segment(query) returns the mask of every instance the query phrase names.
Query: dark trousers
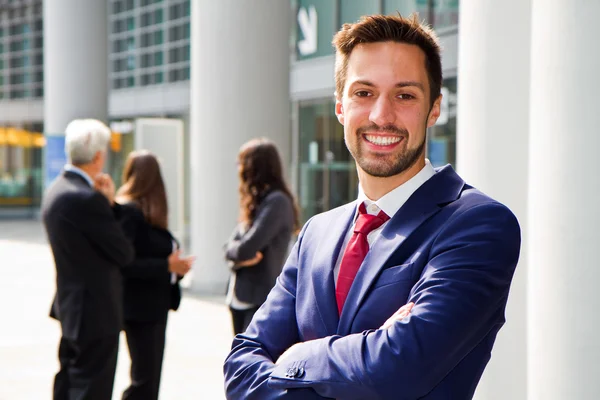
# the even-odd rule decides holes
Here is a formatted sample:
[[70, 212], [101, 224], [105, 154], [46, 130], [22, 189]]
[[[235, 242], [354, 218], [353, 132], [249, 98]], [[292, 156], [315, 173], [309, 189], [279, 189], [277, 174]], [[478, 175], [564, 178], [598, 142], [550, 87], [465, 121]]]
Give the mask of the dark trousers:
[[238, 310], [230, 307], [230, 311], [232, 316], [233, 330], [235, 335], [242, 333], [246, 330], [259, 307], [254, 307], [249, 309], [243, 310]]
[[115, 334], [90, 341], [82, 342], [61, 338], [58, 355], [60, 364], [60, 370], [55, 376], [53, 396], [53, 400], [110, 400], [112, 396], [118, 351], [119, 335]]
[[131, 385], [123, 392], [122, 400], [154, 400], [158, 399], [164, 350], [165, 346], [166, 328], [166, 320], [165, 323], [125, 321], [125, 330], [131, 361]]

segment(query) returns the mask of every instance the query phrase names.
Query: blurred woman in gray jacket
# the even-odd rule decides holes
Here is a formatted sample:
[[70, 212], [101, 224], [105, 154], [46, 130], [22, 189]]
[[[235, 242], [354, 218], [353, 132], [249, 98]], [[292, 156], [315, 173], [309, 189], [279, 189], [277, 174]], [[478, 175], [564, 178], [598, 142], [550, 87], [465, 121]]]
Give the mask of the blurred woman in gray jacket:
[[225, 246], [225, 256], [229, 263], [231, 271], [227, 300], [232, 316], [234, 335], [245, 331], [258, 308], [262, 305], [281, 271], [285, 261], [292, 236], [298, 229], [298, 211], [293, 197], [283, 178], [281, 159], [274, 143], [264, 138], [251, 140], [242, 146], [238, 155], [240, 206], [240, 221]]

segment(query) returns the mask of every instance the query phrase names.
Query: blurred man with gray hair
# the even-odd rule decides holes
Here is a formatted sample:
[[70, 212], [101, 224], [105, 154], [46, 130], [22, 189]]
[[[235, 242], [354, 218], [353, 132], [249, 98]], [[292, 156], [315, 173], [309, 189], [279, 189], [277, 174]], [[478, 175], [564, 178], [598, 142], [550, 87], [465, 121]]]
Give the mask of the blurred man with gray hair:
[[119, 205], [114, 202], [114, 184], [110, 176], [102, 172], [110, 139], [110, 129], [100, 121], [91, 119], [81, 119], [70, 122], [65, 131], [65, 150], [68, 160], [63, 172], [50, 186], [44, 197], [42, 205], [42, 217], [56, 265], [56, 291], [50, 315], [60, 322], [62, 334], [59, 350], [60, 369], [55, 378], [53, 399], [58, 400], [110, 400], [112, 396], [118, 349], [119, 335], [122, 325], [122, 285], [120, 268], [133, 260], [134, 252], [118, 223]]

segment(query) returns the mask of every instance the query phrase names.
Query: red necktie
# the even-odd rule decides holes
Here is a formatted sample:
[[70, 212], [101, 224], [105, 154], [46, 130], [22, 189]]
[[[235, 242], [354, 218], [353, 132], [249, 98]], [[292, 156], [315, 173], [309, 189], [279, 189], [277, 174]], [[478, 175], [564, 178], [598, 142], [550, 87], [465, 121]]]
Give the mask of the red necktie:
[[359, 213], [354, 227], [354, 231], [349, 241], [342, 258], [336, 286], [336, 298], [338, 307], [338, 311], [340, 315], [349, 292], [355, 277], [365, 257], [369, 250], [369, 245], [367, 239], [368, 234], [379, 227], [390, 218], [381, 210], [378, 215], [371, 215], [366, 213], [366, 209], [363, 202], [359, 207]]

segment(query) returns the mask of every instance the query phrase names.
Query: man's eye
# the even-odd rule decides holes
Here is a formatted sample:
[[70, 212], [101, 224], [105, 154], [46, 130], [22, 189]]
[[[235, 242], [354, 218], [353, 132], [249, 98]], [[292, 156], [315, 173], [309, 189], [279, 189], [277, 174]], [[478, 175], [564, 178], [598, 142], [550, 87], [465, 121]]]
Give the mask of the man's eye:
[[404, 93], [403, 94], [399, 94], [398, 96], [400, 99], [407, 100], [413, 99], [416, 97], [410, 94]]
[[367, 91], [362, 90], [360, 91], [355, 92], [355, 95], [359, 97], [365, 97], [370, 96], [370, 93]]

